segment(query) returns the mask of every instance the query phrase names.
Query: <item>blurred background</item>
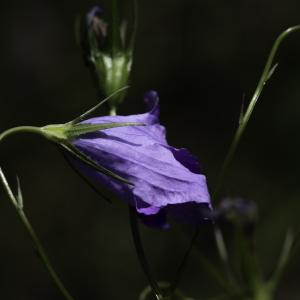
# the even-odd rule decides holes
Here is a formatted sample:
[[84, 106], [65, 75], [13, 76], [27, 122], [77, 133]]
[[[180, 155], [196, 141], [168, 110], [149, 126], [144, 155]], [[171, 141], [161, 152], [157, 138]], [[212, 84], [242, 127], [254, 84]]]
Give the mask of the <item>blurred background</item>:
[[[130, 91], [126, 100], [119, 110], [123, 114], [143, 112], [142, 94], [148, 89], [157, 89], [161, 98], [161, 122], [168, 128], [168, 141], [175, 147], [185, 147], [198, 156], [204, 168], [210, 188], [214, 188], [219, 170], [237, 125], [243, 98], [248, 102], [256, 86], [273, 42], [280, 32], [292, 25], [300, 24], [300, 4], [298, 0], [273, 1], [261, 0], [243, 1], [197, 0], [147, 1], [139, 1], [139, 23]], [[147, 283], [136, 258], [129, 227], [127, 206], [121, 201], [114, 201], [112, 205], [102, 201], [69, 167], [55, 147], [38, 137], [24, 134], [12, 137], [1, 145], [1, 165], [14, 186], [16, 173], [20, 177], [27, 214], [41, 239], [56, 269], [76, 299], [135, 299]], [[41, 125], [66, 122], [97, 103], [96, 91], [82, 59], [80, 49], [74, 38], [74, 24], [76, 16], [83, 14], [98, 2], [87, 0], [59, 1], [43, 0], [2, 0], [0, 6], [1, 39], [0, 48], [0, 131], [19, 125]], [[284, 42], [276, 59], [280, 65], [262, 94], [225, 182], [221, 195], [245, 197], [259, 203], [259, 217], [257, 243], [260, 257], [266, 276], [271, 272], [277, 259], [288, 226], [300, 227], [300, 156], [300, 84], [300, 33], [295, 33]], [[9, 300], [62, 299], [36, 255], [30, 240], [1, 187], [0, 192], [0, 281], [1, 299]], [[158, 279], [167, 281], [171, 278], [192, 234], [192, 229], [177, 226], [171, 230], [159, 231], [142, 228], [143, 239], [153, 269]], [[219, 288], [216, 282], [204, 273], [199, 262], [199, 251], [209, 251], [213, 242], [204, 232], [192, 254], [179, 287], [188, 295], [200, 299], [218, 294]], [[278, 299], [299, 299], [300, 252], [293, 257], [279, 288]], [[110, 1], [101, 1], [104, 7], [109, 7]], [[132, 5], [129, 0], [122, 5]]]

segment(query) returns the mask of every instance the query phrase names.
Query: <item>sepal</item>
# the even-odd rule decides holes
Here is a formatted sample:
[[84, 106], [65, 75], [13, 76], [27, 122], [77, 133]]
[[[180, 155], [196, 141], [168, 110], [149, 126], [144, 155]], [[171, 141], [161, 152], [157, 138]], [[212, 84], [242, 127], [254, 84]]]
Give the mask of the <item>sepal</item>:
[[133, 185], [132, 183], [118, 175], [102, 166], [98, 164], [93, 160], [86, 155], [71, 144], [69, 143], [60, 143], [59, 146], [69, 154], [75, 158], [89, 166], [97, 171], [114, 179], [121, 182], [129, 185]]
[[48, 125], [41, 128], [42, 131], [46, 137], [48, 139], [54, 142], [63, 143], [71, 141], [76, 138], [83, 135], [94, 132], [118, 127], [133, 126], [142, 126], [145, 124], [132, 122], [128, 122], [126, 123], [116, 123], [94, 124], [88, 124], [84, 123], [76, 124], [70, 123], [60, 124]]

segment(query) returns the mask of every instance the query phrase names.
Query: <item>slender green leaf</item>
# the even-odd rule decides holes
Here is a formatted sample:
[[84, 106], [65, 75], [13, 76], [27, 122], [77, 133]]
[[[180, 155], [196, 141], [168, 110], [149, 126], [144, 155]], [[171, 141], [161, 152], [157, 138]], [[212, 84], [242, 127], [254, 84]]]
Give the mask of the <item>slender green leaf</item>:
[[60, 143], [60, 146], [67, 151], [73, 156], [83, 162], [97, 171], [121, 182], [126, 184], [133, 185], [132, 183], [118, 175], [98, 164], [86, 155], [80, 151], [75, 147], [72, 145], [68, 143]]
[[100, 107], [109, 100], [119, 93], [120, 93], [125, 90], [129, 88], [129, 86], [124, 86], [113, 93], [111, 94], [103, 100], [96, 105], [90, 109], [73, 120], [68, 123], [74, 124], [79, 122], [83, 120], [89, 115]]

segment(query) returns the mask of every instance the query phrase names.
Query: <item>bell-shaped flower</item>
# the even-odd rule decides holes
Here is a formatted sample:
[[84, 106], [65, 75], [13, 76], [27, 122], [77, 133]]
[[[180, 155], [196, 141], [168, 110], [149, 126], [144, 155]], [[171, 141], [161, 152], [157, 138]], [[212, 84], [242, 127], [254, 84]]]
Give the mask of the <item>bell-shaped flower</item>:
[[207, 212], [210, 208], [210, 198], [206, 182], [206, 178], [203, 174], [196, 158], [185, 149], [177, 149], [167, 144], [166, 130], [159, 122], [159, 100], [156, 92], [152, 91], [146, 93], [145, 100], [148, 109], [148, 113], [125, 116], [105, 116], [92, 118], [84, 121], [80, 124], [100, 126], [102, 123], [106, 126], [111, 123], [116, 124], [141, 124], [145, 126], [133, 126], [115, 127], [81, 135], [72, 140], [72, 144], [76, 151], [83, 154], [91, 161], [112, 173], [114, 177], [107, 173], [99, 171], [92, 166], [73, 157], [70, 161], [77, 170], [95, 185], [105, 188], [114, 193], [121, 199], [127, 202], [134, 208], [145, 224], [154, 227], [169, 227], [168, 216], [180, 222], [200, 225], [208, 216]]

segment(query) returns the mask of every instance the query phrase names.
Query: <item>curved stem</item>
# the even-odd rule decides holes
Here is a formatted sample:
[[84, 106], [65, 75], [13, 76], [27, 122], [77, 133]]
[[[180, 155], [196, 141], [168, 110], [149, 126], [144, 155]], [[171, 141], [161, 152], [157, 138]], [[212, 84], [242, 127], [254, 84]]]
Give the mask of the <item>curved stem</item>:
[[73, 298], [65, 287], [61, 280], [57, 274], [52, 266], [48, 257], [41, 243], [36, 234], [27, 217], [25, 213], [22, 209], [17, 209], [18, 214], [22, 222], [26, 228], [28, 232], [36, 247], [36, 249], [40, 257], [46, 268], [53, 280], [55, 284], [66, 300], [73, 300]]
[[274, 58], [281, 44], [288, 35], [296, 31], [300, 31], [300, 25], [291, 27], [286, 30], [279, 35], [275, 41], [271, 50], [264, 69], [255, 91], [245, 113], [241, 118], [239, 126], [235, 134], [226, 156], [220, 172], [219, 179], [213, 194], [213, 200], [217, 197], [220, 190], [223, 184], [225, 175], [228, 168], [231, 162], [236, 151], [238, 145], [245, 130], [249, 120], [251, 116], [255, 106], [262, 92], [265, 85], [270, 78], [274, 71], [276, 67], [276, 65], [272, 67]]
[[[296, 31], [300, 31], [300, 25], [298, 25], [287, 29], [278, 36], [273, 45], [268, 58], [260, 79], [250, 102], [244, 115], [241, 116], [239, 126], [235, 134], [224, 161], [215, 190], [212, 194], [212, 199], [216, 199], [223, 184], [226, 172], [232, 160], [235, 153], [240, 140], [245, 130], [253, 111], [259, 97], [266, 83], [270, 78], [275, 70], [276, 66], [272, 67], [273, 61], [276, 54], [281, 44], [288, 35]], [[226, 270], [228, 271], [228, 262], [226, 259], [226, 254], [224, 257], [224, 250], [226, 251], [225, 244], [222, 242], [220, 245], [220, 241], [223, 241], [223, 237], [222, 233], [217, 226], [214, 231], [217, 249], [220, 257]], [[190, 246], [186, 253], [190, 253]], [[184, 259], [183, 265], [185, 264], [186, 258], [185, 256]], [[194, 243], [192, 240], [192, 247]]]
[[[60, 279], [56, 273], [49, 260], [43, 247], [27, 217], [23, 209], [23, 205], [20, 205], [19, 201], [13, 194], [1, 168], [0, 169], [0, 179], [11, 202], [15, 208], [20, 219], [22, 223], [26, 229], [34, 244], [38, 254], [45, 266], [49, 274], [53, 280], [58, 289], [66, 300], [73, 300], [73, 298], [67, 290]], [[8, 137], [17, 133], [33, 133], [45, 136], [41, 128], [33, 126], [21, 126], [9, 129], [0, 134], [0, 143]]]
[[11, 202], [16, 210], [19, 217], [22, 223], [26, 229], [35, 246], [37, 252], [58, 289], [66, 300], [74, 300], [63, 284], [59, 277], [52, 266], [48, 257], [41, 243], [27, 217], [23, 209], [23, 206], [20, 194], [17, 199], [13, 193], [9, 185], [1, 168], [0, 169], [0, 179], [9, 198]]
[[23, 132], [34, 133], [41, 135], [44, 135], [41, 129], [41, 128], [33, 126], [19, 126], [7, 130], [0, 134], [0, 143], [6, 138], [9, 136], [14, 135], [14, 134]]
[[139, 261], [144, 273], [146, 276], [154, 294], [157, 300], [163, 300], [163, 297], [159, 287], [150, 270], [149, 264], [146, 257], [142, 243], [139, 229], [138, 222], [135, 210], [130, 206], [129, 205], [130, 222], [132, 235], [134, 242], [134, 243]]

